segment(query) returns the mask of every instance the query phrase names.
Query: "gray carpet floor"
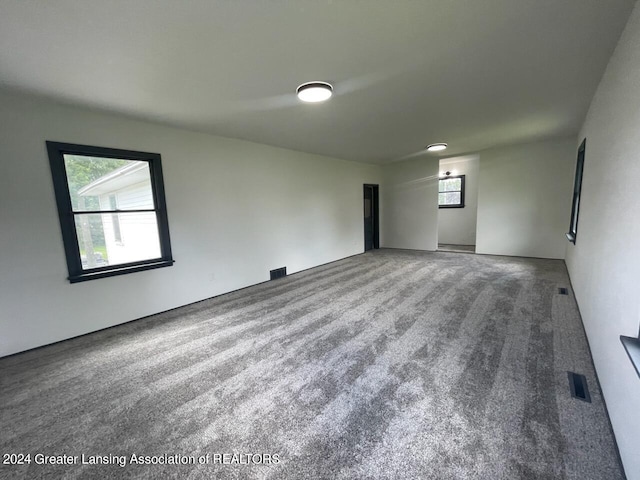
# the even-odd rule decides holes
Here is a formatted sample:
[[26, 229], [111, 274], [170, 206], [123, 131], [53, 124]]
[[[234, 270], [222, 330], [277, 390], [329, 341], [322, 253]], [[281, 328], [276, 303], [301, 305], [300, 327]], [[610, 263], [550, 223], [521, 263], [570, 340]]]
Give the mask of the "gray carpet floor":
[[[134, 322], [0, 360], [0, 453], [31, 454], [31, 465], [0, 465], [0, 478], [84, 478], [453, 479], [619, 479], [623, 477], [577, 309], [562, 261], [381, 249]], [[566, 371], [585, 374], [590, 388], [592, 404], [571, 398]], [[66, 456], [77, 461], [72, 465], [36, 465], [36, 454]], [[190, 465], [168, 464], [175, 455]], [[88, 461], [100, 456], [104, 465], [81, 464]], [[558, 295], [558, 287], [569, 287], [569, 295]]]

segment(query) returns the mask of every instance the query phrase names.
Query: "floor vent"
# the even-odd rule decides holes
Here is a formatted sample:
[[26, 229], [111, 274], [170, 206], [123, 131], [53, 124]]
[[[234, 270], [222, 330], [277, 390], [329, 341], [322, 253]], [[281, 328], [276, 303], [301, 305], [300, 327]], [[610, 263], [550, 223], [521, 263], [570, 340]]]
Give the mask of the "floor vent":
[[286, 268], [287, 267], [284, 267], [273, 270], [270, 271], [270, 280], [272, 280], [284, 277], [287, 275]]
[[569, 383], [572, 397], [579, 399], [586, 402], [591, 403], [591, 399], [588, 388], [586, 377], [583, 375], [572, 372], [568, 372]]
[[558, 287], [558, 293], [561, 295], [568, 295], [568, 289], [564, 287], [560, 287], [559, 289]]

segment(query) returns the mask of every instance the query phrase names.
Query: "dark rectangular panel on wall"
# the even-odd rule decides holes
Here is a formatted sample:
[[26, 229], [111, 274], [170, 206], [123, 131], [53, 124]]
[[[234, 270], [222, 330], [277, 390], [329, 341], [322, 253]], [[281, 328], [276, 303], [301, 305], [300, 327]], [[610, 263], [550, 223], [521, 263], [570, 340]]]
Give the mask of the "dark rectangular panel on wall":
[[275, 269], [270, 271], [270, 280], [272, 280], [284, 277], [287, 275], [286, 268], [287, 267], [280, 267], [282, 268]]

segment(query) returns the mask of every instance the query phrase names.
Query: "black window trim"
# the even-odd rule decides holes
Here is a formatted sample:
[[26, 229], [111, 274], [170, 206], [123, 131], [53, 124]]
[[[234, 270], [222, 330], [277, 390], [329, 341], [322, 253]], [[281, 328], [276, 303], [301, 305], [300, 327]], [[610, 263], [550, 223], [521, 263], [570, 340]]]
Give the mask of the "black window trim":
[[[461, 195], [459, 204], [443, 205], [438, 204], [439, 208], [465, 208], [465, 175], [447, 175], [447, 176], [439, 178], [438, 185], [439, 187], [441, 179], [442, 180], [460, 178], [461, 180], [461, 189], [460, 191]], [[451, 193], [449, 192], [440, 192], [440, 189], [438, 187], [438, 193]], [[458, 192], [457, 191], [450, 191], [453, 193]]]
[[[53, 181], [55, 195], [69, 274], [68, 280], [73, 283], [153, 269], [171, 266], [174, 262], [171, 251], [168, 219], [160, 154], [127, 150], [50, 141], [46, 141]], [[70, 154], [148, 162], [158, 228], [161, 256], [158, 258], [83, 270], [77, 237], [73, 210], [64, 161], [64, 154]], [[108, 213], [112, 211], [101, 211], [96, 213]]]
[[581, 191], [584, 167], [586, 144], [586, 137], [580, 145], [577, 156], [572, 203], [570, 223], [569, 230], [566, 234], [567, 239], [574, 244], [576, 243], [578, 225]]

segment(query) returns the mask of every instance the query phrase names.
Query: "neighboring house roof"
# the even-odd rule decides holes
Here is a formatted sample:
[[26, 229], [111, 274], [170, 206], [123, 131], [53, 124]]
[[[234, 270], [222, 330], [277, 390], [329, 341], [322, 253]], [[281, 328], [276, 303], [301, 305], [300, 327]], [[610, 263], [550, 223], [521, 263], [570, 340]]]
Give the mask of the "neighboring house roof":
[[150, 180], [148, 163], [143, 161], [132, 161], [132, 162], [109, 173], [99, 178], [79, 189], [78, 194], [81, 196], [95, 196], [102, 195], [114, 192], [135, 184]]

